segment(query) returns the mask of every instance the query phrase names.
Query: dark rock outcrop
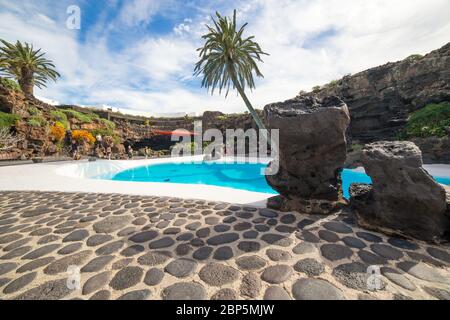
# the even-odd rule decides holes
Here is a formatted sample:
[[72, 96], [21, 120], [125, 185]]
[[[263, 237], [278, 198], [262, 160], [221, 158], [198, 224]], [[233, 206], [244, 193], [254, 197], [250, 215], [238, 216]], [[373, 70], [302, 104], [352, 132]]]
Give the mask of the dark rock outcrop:
[[381, 140], [389, 140], [395, 137], [398, 131], [402, 129], [410, 113], [419, 109], [430, 103], [437, 103], [450, 100], [450, 43], [422, 57], [415, 55], [398, 62], [390, 63], [361, 72], [331, 83], [319, 89], [316, 89], [312, 95], [327, 96], [339, 96], [348, 106], [352, 120], [350, 126], [349, 135], [355, 140], [370, 142]]
[[283, 196], [269, 200], [269, 206], [280, 210], [327, 214], [331, 212], [343, 203], [341, 181], [340, 174], [346, 158], [346, 139], [345, 134], [350, 120], [346, 104], [336, 97], [329, 97], [322, 99], [314, 97], [298, 97], [291, 100], [266, 106], [264, 110], [267, 123], [270, 129], [279, 129], [279, 170], [277, 174], [266, 176], [267, 182]]
[[426, 164], [441, 163], [446, 164], [450, 164], [450, 133], [449, 135], [441, 138], [437, 137], [417, 138], [413, 138], [410, 140], [417, 145], [421, 151], [423, 156], [423, 162]]
[[350, 190], [351, 198], [351, 207], [355, 214], [359, 225], [366, 228], [392, 234], [436, 242], [440, 241], [449, 227], [449, 221], [445, 213], [447, 209], [445, 188], [435, 182], [431, 176], [422, 167], [421, 151], [413, 142], [377, 142], [366, 146], [363, 151], [361, 160], [367, 173], [372, 179], [373, 185], [352, 185]]

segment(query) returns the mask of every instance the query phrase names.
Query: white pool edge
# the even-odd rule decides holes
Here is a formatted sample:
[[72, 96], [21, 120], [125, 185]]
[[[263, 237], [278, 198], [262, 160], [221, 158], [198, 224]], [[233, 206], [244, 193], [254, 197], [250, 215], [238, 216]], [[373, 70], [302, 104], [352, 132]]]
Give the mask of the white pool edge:
[[[146, 196], [174, 197], [186, 199], [198, 199], [219, 202], [225, 202], [237, 204], [245, 204], [260, 207], [265, 207], [268, 198], [274, 196], [273, 194], [256, 192], [217, 186], [170, 183], [136, 182], [106, 180], [93, 178], [109, 172], [118, 172], [128, 169], [152, 164], [173, 163], [188, 163], [203, 160], [203, 156], [194, 156], [190, 157], [166, 158], [143, 160], [120, 160], [116, 161], [100, 160], [94, 162], [82, 161], [62, 163], [52, 163], [34, 164], [0, 168], [0, 191], [35, 191], [68, 192], [103, 193], [124, 194]], [[249, 162], [257, 162], [268, 163], [270, 158], [263, 159], [250, 159]], [[233, 158], [224, 158], [224, 162], [245, 161], [244, 158], [237, 159]]]
[[[193, 199], [251, 205], [259, 207], [266, 207], [267, 199], [275, 195], [267, 193], [262, 193], [224, 187], [208, 185], [168, 183], [118, 181], [95, 179], [94, 178], [106, 173], [116, 173], [128, 169], [152, 164], [173, 163], [189, 163], [202, 160], [204, 156], [191, 156], [193, 157], [165, 158], [142, 160], [122, 160], [117, 161], [99, 160], [94, 162], [82, 161], [73, 162], [33, 164], [0, 168], [0, 191], [35, 191], [68, 192], [103, 193], [123, 194], [147, 196], [176, 197], [186, 199]], [[424, 165], [425, 169], [433, 176], [450, 177], [450, 165]], [[257, 159], [233, 158], [226, 158], [220, 161], [233, 162], [237, 160], [242, 162], [246, 161], [264, 163], [270, 162], [270, 158]], [[364, 168], [358, 168], [354, 171], [364, 172]]]

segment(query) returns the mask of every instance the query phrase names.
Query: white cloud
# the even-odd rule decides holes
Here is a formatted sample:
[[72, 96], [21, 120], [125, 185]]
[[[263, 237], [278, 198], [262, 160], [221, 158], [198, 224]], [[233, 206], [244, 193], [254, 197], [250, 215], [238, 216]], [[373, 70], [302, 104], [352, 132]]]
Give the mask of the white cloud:
[[130, 0], [126, 1], [120, 15], [120, 20], [128, 26], [133, 26], [141, 24], [148, 24], [153, 16], [157, 13], [164, 1], [156, 0]]
[[[188, 5], [182, 2], [155, 0], [140, 0], [126, 1], [114, 21], [101, 20], [88, 30], [82, 42], [76, 32], [64, 28], [65, 23], [55, 18], [54, 11], [66, 12], [62, 4], [55, 9], [52, 1], [37, 6], [31, 1], [16, 3], [0, 0], [0, 36], [12, 41], [18, 39], [34, 43], [36, 47], [42, 47], [55, 62], [63, 78], [37, 94], [66, 103], [103, 104], [149, 112], [161, 113], [185, 111], [221, 110], [225, 112], [243, 111], [246, 107], [235, 94], [230, 94], [226, 100], [223, 96], [211, 96], [197, 85], [193, 86], [192, 73], [197, 57], [195, 49], [201, 45], [201, 36], [205, 31], [204, 25], [216, 9], [229, 15], [235, 6], [238, 10], [238, 21], [249, 21], [248, 34], [254, 34], [264, 50], [270, 53], [261, 66], [265, 78], [258, 80], [256, 90], [248, 93], [255, 107], [262, 108], [265, 104], [290, 98], [300, 91], [364, 69], [404, 58], [413, 53], [426, 53], [445, 44], [450, 33], [450, 3], [446, 0], [413, 0], [407, 1], [369, 0], [268, 0], [197, 2], [188, 6], [194, 12], [189, 19], [182, 15], [174, 21], [172, 32], [161, 34], [143, 31], [142, 26], [148, 25], [156, 15], [164, 14], [169, 8], [183, 14]], [[116, 39], [118, 30], [124, 38]]]

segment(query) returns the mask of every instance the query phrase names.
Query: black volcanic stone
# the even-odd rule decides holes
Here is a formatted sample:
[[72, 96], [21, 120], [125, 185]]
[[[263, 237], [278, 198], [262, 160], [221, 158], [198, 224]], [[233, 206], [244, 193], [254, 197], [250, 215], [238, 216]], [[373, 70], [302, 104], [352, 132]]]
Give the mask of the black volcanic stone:
[[231, 224], [237, 221], [237, 218], [235, 217], [227, 217], [223, 219], [223, 223], [230, 224]]
[[182, 258], [171, 261], [165, 268], [165, 272], [166, 272], [175, 277], [180, 278], [184, 278], [189, 276], [194, 273], [196, 269], [198, 264], [195, 260], [183, 258]]
[[73, 242], [80, 241], [88, 237], [89, 236], [89, 232], [87, 230], [81, 229], [79, 230], [73, 231], [73, 232], [66, 236], [63, 240], [63, 242]]
[[213, 248], [211, 247], [206, 246], [198, 249], [193, 253], [193, 258], [200, 261], [208, 259], [213, 251]]
[[245, 271], [254, 270], [258, 270], [263, 268], [268, 264], [265, 260], [260, 257], [256, 255], [252, 255], [250, 256], [242, 256], [236, 259], [236, 263], [240, 269]]
[[414, 250], [420, 249], [418, 245], [404, 239], [396, 238], [389, 238], [388, 241], [388, 243], [395, 247], [403, 249], [411, 250], [415, 251]]
[[229, 231], [232, 228], [228, 225], [220, 224], [222, 225], [218, 225], [214, 226], [214, 230], [217, 232], [221, 232], [220, 233]]
[[129, 240], [136, 243], [143, 243], [154, 239], [160, 234], [156, 231], [143, 231], [145, 232], [138, 233], [130, 237]]
[[358, 255], [361, 260], [369, 265], [383, 265], [387, 263], [387, 261], [385, 258], [381, 257], [380, 256], [365, 250], [360, 250], [358, 253]]
[[218, 245], [230, 243], [237, 241], [239, 238], [239, 234], [237, 233], [229, 232], [231, 233], [226, 233], [218, 235], [212, 237], [207, 240], [207, 243], [211, 245]]
[[193, 249], [189, 244], [185, 243], [178, 245], [175, 250], [178, 256], [184, 256], [190, 253]]
[[74, 243], [67, 245], [56, 252], [59, 254], [64, 255], [74, 253], [74, 252], [79, 250], [82, 246], [82, 243]]
[[298, 229], [295, 227], [293, 227], [285, 225], [280, 225], [276, 227], [275, 226], [275, 230], [282, 233], [293, 233]]
[[337, 234], [333, 232], [326, 230], [320, 230], [318, 233], [319, 237], [324, 240], [328, 242], [333, 243], [337, 242], [340, 240]]
[[361, 240], [357, 238], [349, 236], [342, 238], [342, 240], [347, 246], [354, 248], [361, 249], [366, 247], [366, 244]]
[[124, 246], [125, 242], [121, 240], [113, 242], [112, 242], [105, 245], [96, 250], [95, 253], [98, 255], [109, 255], [119, 250]]
[[259, 242], [249, 241], [242, 241], [238, 244], [238, 248], [242, 251], [247, 252], [254, 252], [259, 251], [261, 246]]
[[312, 233], [308, 231], [301, 231], [303, 232], [299, 232], [296, 236], [301, 240], [303, 240], [307, 242], [314, 243], [319, 243], [320, 241], [320, 240], [317, 236]]
[[205, 289], [202, 285], [196, 283], [186, 282], [179, 282], [181, 283], [176, 283], [162, 290], [162, 296], [163, 300], [205, 300], [207, 296], [207, 293]]
[[264, 209], [259, 209], [259, 214], [264, 217], [269, 218], [274, 218], [278, 217], [278, 213], [272, 210], [263, 208]]
[[391, 260], [398, 260], [403, 257], [403, 253], [400, 251], [388, 245], [380, 244], [372, 244], [370, 247], [372, 251], [384, 258]]
[[269, 244], [282, 246], [285, 247], [289, 246], [292, 242], [292, 240], [287, 237], [283, 235], [275, 234], [264, 234], [261, 238], [261, 240]]
[[150, 296], [151, 292], [151, 291], [147, 289], [142, 289], [144, 290], [136, 290], [128, 292], [125, 294], [119, 297], [117, 300], [130, 300], [132, 301], [145, 300]]
[[148, 270], [144, 278], [144, 283], [150, 286], [154, 286], [160, 284], [162, 281], [165, 275], [163, 271], [157, 268], [152, 268]]
[[298, 228], [301, 229], [305, 228], [305, 227], [314, 223], [315, 221], [308, 219], [304, 219], [300, 221], [297, 225]]
[[216, 250], [214, 253], [213, 258], [217, 260], [222, 261], [228, 260], [232, 258], [234, 256], [232, 248], [228, 246], [224, 246], [217, 249]]
[[335, 261], [347, 258], [350, 258], [353, 254], [352, 250], [345, 246], [337, 244], [325, 244], [320, 247], [321, 254], [327, 259], [331, 261]]
[[205, 228], [204, 228], [197, 230], [196, 235], [197, 237], [201, 238], [205, 238], [209, 236], [211, 232], [209, 227], [208, 229], [207, 227]]
[[270, 226], [269, 228], [267, 225], [257, 224], [259, 225], [255, 225], [254, 227], [257, 231], [262, 232], [266, 232], [270, 230]]
[[149, 243], [149, 248], [151, 249], [155, 249], [166, 248], [171, 246], [176, 243], [175, 242], [171, 237], [164, 237], [160, 239]]
[[197, 238], [195, 238], [190, 241], [190, 244], [195, 247], [200, 247], [205, 245], [205, 241], [201, 240], [203, 239]]
[[246, 239], [255, 239], [257, 238], [259, 233], [258, 232], [254, 230], [249, 230], [251, 231], [247, 231], [243, 233], [243, 237]]
[[144, 251], [146, 249], [142, 246], [140, 245], [133, 245], [123, 250], [120, 254], [126, 257], [130, 257], [140, 253]]
[[345, 223], [333, 221], [332, 222], [328, 222], [323, 225], [325, 228], [331, 231], [338, 233], [348, 234], [353, 232], [352, 228], [349, 227], [344, 224]]
[[189, 241], [193, 239], [194, 237], [195, 236], [191, 233], [184, 233], [179, 235], [178, 235], [176, 239], [178, 241]]
[[378, 243], [383, 241], [381, 237], [378, 236], [371, 233], [365, 232], [356, 232], [356, 235], [360, 238], [365, 240], [369, 242]]
[[437, 248], [429, 247], [428, 249], [427, 247], [427, 252], [433, 257], [442, 261], [447, 262], [445, 263], [450, 263], [450, 254], [447, 252], [443, 250]]
[[138, 267], [126, 267], [126, 268], [119, 270], [115, 275], [111, 281], [110, 284], [111, 287], [116, 290], [123, 290], [134, 286], [140, 282], [143, 276], [143, 272], [142, 268]]
[[93, 272], [97, 272], [105, 268], [105, 266], [109, 264], [113, 259], [114, 261], [114, 256], [102, 256], [95, 258], [92, 260], [82, 268], [81, 267], [81, 272], [86, 273]]
[[280, 221], [285, 224], [291, 224], [295, 222], [296, 220], [296, 219], [295, 215], [291, 214], [286, 214], [284, 215], [280, 218]]
[[97, 234], [88, 238], [86, 244], [89, 246], [97, 246], [113, 240], [113, 238], [111, 235], [101, 234]]
[[252, 228], [252, 224], [248, 222], [240, 222], [242, 223], [238, 223], [233, 226], [233, 229], [236, 231], [242, 231], [247, 230], [251, 228]]

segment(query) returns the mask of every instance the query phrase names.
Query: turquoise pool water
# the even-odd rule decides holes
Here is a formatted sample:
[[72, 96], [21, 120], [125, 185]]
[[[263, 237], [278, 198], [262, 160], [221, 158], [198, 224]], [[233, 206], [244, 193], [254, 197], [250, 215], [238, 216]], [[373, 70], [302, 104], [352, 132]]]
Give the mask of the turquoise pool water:
[[[170, 163], [151, 165], [129, 169], [118, 173], [111, 177], [104, 176], [99, 178], [121, 181], [178, 183], [189, 184], [201, 184], [219, 186], [258, 192], [277, 194], [267, 183], [264, 176], [261, 173], [261, 169], [267, 166], [265, 164], [251, 163], [208, 163], [201, 162], [197, 163], [181, 164]], [[349, 188], [351, 183], [371, 183], [371, 178], [364, 173], [346, 169], [342, 173], [343, 181], [344, 196], [349, 199]], [[439, 182], [450, 186], [450, 178], [442, 177], [433, 177]]]

